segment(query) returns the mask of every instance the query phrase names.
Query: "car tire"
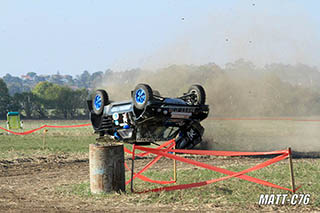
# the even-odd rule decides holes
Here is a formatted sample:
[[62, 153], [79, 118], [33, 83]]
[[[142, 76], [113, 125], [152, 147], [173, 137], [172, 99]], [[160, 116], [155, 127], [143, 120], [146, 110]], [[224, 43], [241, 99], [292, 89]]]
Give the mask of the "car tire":
[[155, 96], [159, 96], [160, 97], [161, 96], [159, 91], [157, 90], [153, 90], [153, 95]]
[[147, 104], [149, 100], [152, 100], [153, 98], [153, 92], [150, 86], [146, 84], [138, 84], [135, 88], [132, 94], [132, 98], [134, 105], [134, 107], [140, 110], [143, 110]]
[[204, 88], [200, 85], [193, 85], [189, 88], [188, 93], [189, 94], [191, 94], [192, 93], [196, 95], [196, 99], [193, 104], [194, 105], [201, 105], [205, 104], [206, 98], [206, 94]]
[[104, 90], [96, 90], [96, 91], [93, 97], [92, 106], [93, 112], [97, 115], [101, 115], [103, 112], [104, 106], [108, 104], [109, 102], [109, 98], [107, 92]]

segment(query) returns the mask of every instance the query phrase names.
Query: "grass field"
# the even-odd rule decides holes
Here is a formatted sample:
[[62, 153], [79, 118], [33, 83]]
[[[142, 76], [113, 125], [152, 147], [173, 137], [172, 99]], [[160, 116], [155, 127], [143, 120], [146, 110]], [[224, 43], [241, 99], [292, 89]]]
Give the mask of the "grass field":
[[[203, 124], [207, 130], [205, 130], [204, 143], [199, 147], [208, 149], [221, 150], [250, 151], [267, 151], [291, 148], [295, 151], [308, 152], [320, 152], [320, 122], [303, 122], [282, 120], [274, 121], [270, 120], [258, 121], [241, 121], [205, 120]], [[86, 153], [88, 150], [88, 144], [95, 142], [95, 136], [91, 127], [79, 127], [81, 128], [48, 129], [46, 136], [46, 149], [43, 149], [43, 130], [38, 131], [29, 135], [23, 136], [7, 135], [4, 131], [0, 130], [0, 145], [0, 158], [9, 157], [29, 156], [34, 154], [49, 153], [53, 154], [58, 153]], [[89, 121], [24, 121], [25, 131], [36, 128], [45, 124], [52, 125], [67, 125], [89, 123]], [[5, 122], [1, 121], [0, 126], [5, 127]]]
[[[306, 206], [258, 206], [259, 195], [263, 193], [288, 193], [285, 191], [263, 186], [234, 178], [202, 187], [179, 191], [140, 194], [130, 193], [127, 187], [127, 194], [117, 194], [113, 193], [99, 196], [90, 194], [89, 184], [87, 176], [80, 179], [76, 182], [68, 182], [54, 185], [54, 196], [65, 199], [79, 199], [87, 203], [95, 202], [99, 205], [122, 203], [133, 206], [137, 205], [144, 209], [150, 206], [169, 206], [177, 210], [200, 210], [207, 209], [229, 210], [234, 211], [238, 209], [243, 210], [282, 210], [286, 211], [293, 210], [320, 210], [320, 204], [318, 192], [320, 188], [320, 159], [294, 159], [294, 168], [297, 186], [302, 184], [302, 188], [297, 192], [311, 194], [310, 204]], [[289, 146], [298, 151], [320, 151], [320, 122], [268, 121], [216, 121], [208, 120], [203, 123], [206, 128], [205, 141], [201, 147], [218, 150], [255, 151], [267, 151], [287, 148]], [[0, 164], [6, 160], [26, 158], [67, 155], [72, 157], [81, 155], [84, 160], [88, 158], [88, 145], [95, 142], [96, 135], [94, 135], [91, 127], [81, 127], [69, 129], [48, 129], [45, 139], [46, 144], [43, 144], [43, 130], [24, 136], [8, 135], [0, 129]], [[290, 188], [290, 179], [287, 159], [268, 167], [248, 174], [254, 177], [260, 178], [285, 187]], [[239, 171], [267, 160], [263, 158], [225, 157], [212, 157], [204, 160], [208, 163], [234, 171]], [[221, 177], [220, 174], [206, 170], [192, 167], [178, 163], [178, 184], [196, 182]], [[172, 176], [171, 165], [172, 161], [167, 160], [162, 162], [157, 169], [150, 169], [144, 175], [156, 179], [167, 179]], [[89, 123], [89, 121], [25, 121], [25, 131], [39, 127], [45, 124], [52, 125], [67, 125]], [[135, 190], [140, 191], [147, 189], [159, 187], [159, 185], [151, 184], [135, 180]], [[5, 127], [5, 122], [1, 121], [0, 126]], [[85, 161], [81, 165], [89, 166]], [[82, 172], [88, 173], [87, 167]], [[129, 177], [128, 171], [125, 177]]]
[[[290, 193], [283, 190], [271, 188], [260, 185], [235, 178], [228, 180], [197, 188], [165, 192], [159, 192], [140, 194], [130, 193], [130, 187], [128, 184], [126, 189], [128, 193], [124, 194], [111, 193], [100, 196], [90, 194], [90, 187], [88, 181], [76, 184], [60, 187], [58, 189], [58, 193], [80, 196], [85, 199], [106, 199], [106, 202], [125, 202], [138, 205], [155, 204], [170, 205], [189, 206], [191, 210], [199, 210], [203, 206], [208, 205], [221, 208], [225, 210], [235, 210], [264, 209], [266, 208], [258, 205], [259, 195], [272, 193], [279, 194]], [[320, 175], [319, 171], [320, 167], [320, 160], [300, 160], [294, 162], [296, 174], [296, 182], [303, 185], [297, 193], [311, 194], [310, 205], [306, 206], [295, 206], [295, 208], [301, 209], [320, 209], [320, 202], [318, 192], [320, 185], [319, 179]], [[268, 167], [251, 173], [248, 175], [258, 178], [286, 187], [290, 188], [290, 180], [288, 164], [287, 160], [284, 160]], [[177, 184], [181, 184], [207, 180], [222, 177], [221, 174], [207, 170], [195, 168], [188, 168], [184, 169], [179, 167]], [[220, 167], [235, 171], [240, 171], [254, 165], [252, 161], [239, 158], [235, 158], [232, 163], [226, 163], [226, 165]], [[166, 180], [172, 176], [172, 170], [161, 171], [153, 170], [145, 172], [145, 175], [154, 179]], [[159, 185], [143, 182], [137, 178], [134, 185], [137, 192], [159, 187]], [[273, 206], [272, 210], [282, 209], [283, 210], [292, 208], [289, 204], [281, 206]], [[125, 176], [130, 177], [129, 171]]]
[[[45, 135], [44, 139], [44, 129], [38, 131], [28, 135], [14, 135], [12, 134], [8, 135], [3, 131], [1, 132], [5, 134], [0, 135], [0, 158], [17, 158], [24, 157], [41, 156], [51, 154], [71, 154], [88, 153], [88, 145], [95, 142], [96, 135], [95, 137], [91, 126], [87, 127], [70, 128], [45, 128], [49, 131]], [[57, 125], [61, 126], [66, 125], [71, 125], [89, 123], [89, 121], [24, 121], [24, 129], [19, 131], [26, 131], [37, 128], [41, 126], [46, 124], [51, 125]], [[4, 121], [1, 126], [5, 128]]]

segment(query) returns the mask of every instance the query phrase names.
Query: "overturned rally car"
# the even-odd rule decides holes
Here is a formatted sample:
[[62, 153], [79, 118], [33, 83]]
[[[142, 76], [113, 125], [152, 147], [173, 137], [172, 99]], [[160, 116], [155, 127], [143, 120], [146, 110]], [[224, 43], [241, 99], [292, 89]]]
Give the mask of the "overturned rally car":
[[150, 86], [146, 84], [138, 84], [131, 94], [132, 100], [121, 102], [110, 102], [106, 90], [97, 90], [87, 102], [90, 113], [90, 118], [95, 132], [99, 134], [100, 138], [110, 137], [114, 140], [145, 145], [153, 143], [157, 144], [156, 141], [164, 141], [176, 138], [176, 148], [181, 149], [189, 149], [201, 142], [204, 131], [204, 128], [200, 125], [200, 121], [204, 120], [208, 116], [209, 108], [205, 103], [206, 96], [205, 91], [201, 85], [192, 85], [187, 92], [180, 97], [174, 98], [162, 97], [158, 91], [152, 90]]

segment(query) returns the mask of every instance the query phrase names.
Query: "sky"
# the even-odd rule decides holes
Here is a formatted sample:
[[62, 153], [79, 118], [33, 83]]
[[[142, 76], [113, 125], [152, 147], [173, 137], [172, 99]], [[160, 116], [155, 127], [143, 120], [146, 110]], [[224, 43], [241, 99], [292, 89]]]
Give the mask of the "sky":
[[127, 69], [140, 68], [153, 70], [173, 64], [192, 64], [197, 65], [211, 63], [215, 63], [221, 66], [241, 58], [252, 61], [258, 66], [263, 66], [268, 63], [283, 63], [290, 64], [303, 63], [313, 66], [320, 67], [320, 1], [284, 0], [280, 1], [276, 0], [221, 1], [207, 0], [160, 0], [156, 1], [140, 0], [133, 1], [73, 0], [64, 1], [32, 0], [25, 1], [11, 0], [0, 0], [0, 78], [7, 73], [16, 76], [20, 76], [29, 72], [35, 72], [39, 74], [63, 74], [80, 75], [85, 69], [90, 72], [103, 71], [110, 68], [116, 71], [122, 71]]

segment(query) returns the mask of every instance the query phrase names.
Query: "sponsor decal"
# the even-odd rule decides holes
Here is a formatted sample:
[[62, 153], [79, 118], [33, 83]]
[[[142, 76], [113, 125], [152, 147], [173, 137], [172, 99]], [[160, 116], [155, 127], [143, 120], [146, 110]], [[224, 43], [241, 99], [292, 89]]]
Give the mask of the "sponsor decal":
[[195, 138], [193, 137], [197, 135], [195, 131], [193, 130], [195, 129], [189, 129], [191, 130], [187, 131], [187, 134], [191, 141], [192, 140]]
[[177, 112], [172, 112], [171, 114], [171, 118], [176, 118], [187, 119], [193, 114], [189, 113]]
[[120, 105], [116, 106], [118, 105], [112, 107], [111, 110], [111, 112], [127, 111], [129, 111], [131, 108], [131, 104], [126, 104], [128, 105]]
[[168, 107], [169, 112], [180, 112], [187, 113], [191, 113], [195, 112], [195, 108], [191, 107], [172, 107], [168, 106], [167, 109]]
[[152, 142], [155, 140], [152, 138], [139, 138], [135, 140], [138, 142]]

